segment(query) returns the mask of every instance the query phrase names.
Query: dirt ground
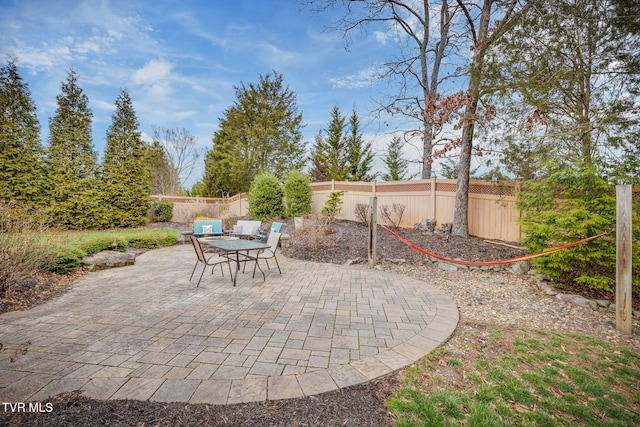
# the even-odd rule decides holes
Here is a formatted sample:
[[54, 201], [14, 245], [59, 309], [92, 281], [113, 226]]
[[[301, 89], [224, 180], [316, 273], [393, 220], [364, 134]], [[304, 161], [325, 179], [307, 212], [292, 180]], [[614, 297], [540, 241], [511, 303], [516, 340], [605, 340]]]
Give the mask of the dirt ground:
[[[170, 404], [144, 401], [102, 401], [89, 399], [77, 393], [68, 393], [57, 396], [50, 401], [55, 409], [52, 413], [18, 414], [2, 414], [0, 425], [61, 426], [231, 426], [378, 426], [393, 425], [394, 418], [384, 401], [400, 386], [401, 372], [369, 383], [316, 396], [288, 400], [217, 406], [174, 403]], [[330, 232], [309, 230], [304, 233], [293, 233], [292, 224], [286, 222], [282, 232], [293, 235], [283, 252], [286, 256], [305, 260], [341, 264], [358, 258], [367, 259], [368, 228], [353, 222], [339, 221], [332, 225]], [[416, 245], [445, 257], [473, 261], [508, 259], [524, 254], [523, 250], [474, 238], [463, 239], [441, 233], [430, 234], [413, 230], [404, 230], [399, 233]], [[475, 322], [462, 319], [454, 335], [444, 347], [464, 348], [465, 363], [473, 364], [475, 360], [491, 360], [509, 351], [514, 338], [520, 333], [517, 328]], [[411, 249], [380, 228], [377, 232], [378, 243], [377, 252], [381, 265], [402, 263], [408, 267], [418, 268], [430, 263], [423, 254]], [[460, 377], [459, 370], [437, 362], [438, 376], [444, 379], [452, 390], [463, 390], [469, 387], [468, 380]], [[50, 297], [65, 291], [68, 281], [49, 278]], [[487, 338], [490, 328], [501, 328], [503, 337], [487, 348]], [[20, 308], [41, 302], [36, 298], [30, 297]]]

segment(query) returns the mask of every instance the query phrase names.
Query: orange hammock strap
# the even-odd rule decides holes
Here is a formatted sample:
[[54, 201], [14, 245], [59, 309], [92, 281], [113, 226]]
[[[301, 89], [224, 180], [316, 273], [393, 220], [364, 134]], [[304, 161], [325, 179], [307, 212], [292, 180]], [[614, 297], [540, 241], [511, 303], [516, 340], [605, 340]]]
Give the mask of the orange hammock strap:
[[490, 261], [466, 261], [450, 259], [434, 254], [411, 243], [394, 232], [384, 225], [379, 225], [396, 238], [413, 249], [424, 254], [439, 260], [450, 263], [468, 266], [486, 266], [510, 264], [546, 255], [576, 246], [602, 237], [610, 233], [611, 231], [607, 232], [558, 247], [549, 249], [542, 252], [504, 260]]

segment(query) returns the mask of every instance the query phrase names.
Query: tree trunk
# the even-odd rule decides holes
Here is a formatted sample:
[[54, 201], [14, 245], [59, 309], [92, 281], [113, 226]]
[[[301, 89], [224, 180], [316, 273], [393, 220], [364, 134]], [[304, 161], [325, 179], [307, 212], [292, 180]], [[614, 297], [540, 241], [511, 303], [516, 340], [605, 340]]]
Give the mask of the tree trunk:
[[433, 139], [433, 124], [425, 119], [423, 124], [424, 128], [423, 137], [423, 158], [422, 179], [430, 179], [432, 172], [432, 161]]
[[477, 102], [473, 101], [472, 105], [468, 106], [466, 110], [466, 117], [460, 145], [460, 161], [458, 171], [458, 176], [454, 209], [454, 218], [452, 230], [452, 234], [456, 236], [467, 238], [469, 237], [468, 205], [469, 193], [470, 169], [473, 139], [474, 121], [473, 117], [477, 109]]
[[472, 60], [469, 84], [467, 93], [472, 102], [466, 107], [460, 146], [460, 161], [458, 171], [458, 178], [454, 210], [454, 220], [452, 230], [453, 235], [465, 238], [469, 237], [468, 202], [471, 157], [473, 144], [473, 135], [478, 103], [480, 95], [480, 84], [484, 63], [484, 53], [486, 48], [484, 44], [490, 23], [492, 0], [484, 0], [480, 19], [480, 23], [475, 41], [474, 55]]

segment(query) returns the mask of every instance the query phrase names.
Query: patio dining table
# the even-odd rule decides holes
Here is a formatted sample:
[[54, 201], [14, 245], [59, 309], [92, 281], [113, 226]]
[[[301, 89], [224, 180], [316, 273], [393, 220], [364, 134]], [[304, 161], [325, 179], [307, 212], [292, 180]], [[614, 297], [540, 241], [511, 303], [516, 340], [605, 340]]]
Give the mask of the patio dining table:
[[[270, 246], [257, 240], [232, 239], [212, 239], [210, 240], [204, 240], [205, 243], [215, 248], [224, 253], [225, 256], [236, 263], [236, 272], [233, 276], [233, 286], [236, 287], [236, 280], [240, 270], [240, 264], [253, 261], [263, 275], [263, 280], [266, 280], [266, 275], [259, 265], [257, 256], [252, 256], [249, 251], [258, 251], [264, 249], [270, 248]], [[254, 276], [255, 274], [255, 267], [254, 269]]]

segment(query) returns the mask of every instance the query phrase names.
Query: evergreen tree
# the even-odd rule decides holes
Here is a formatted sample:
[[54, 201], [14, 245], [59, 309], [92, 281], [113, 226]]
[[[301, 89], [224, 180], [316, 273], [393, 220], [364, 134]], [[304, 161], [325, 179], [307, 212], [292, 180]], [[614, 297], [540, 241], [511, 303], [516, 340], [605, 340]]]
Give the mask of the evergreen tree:
[[92, 143], [91, 129], [93, 113], [88, 106], [88, 97], [78, 85], [78, 75], [72, 68], [68, 73], [66, 81], [62, 83], [62, 93], [56, 97], [58, 106], [54, 116], [49, 119], [49, 142], [47, 152], [47, 172], [51, 208], [50, 215], [56, 225], [71, 228], [101, 228], [108, 225], [98, 189], [98, 159]]
[[311, 163], [311, 167], [309, 172], [312, 182], [321, 182], [330, 181], [331, 179], [328, 169], [326, 165], [326, 160], [328, 156], [329, 148], [323, 136], [322, 130], [320, 130], [315, 138], [315, 142], [311, 150], [309, 159]]
[[341, 181], [346, 179], [347, 171], [346, 172], [347, 157], [345, 147], [346, 143], [344, 134], [345, 130], [345, 117], [341, 115], [339, 108], [336, 105], [331, 112], [331, 118], [328, 126], [326, 142], [328, 146], [328, 155], [325, 161], [331, 179]]
[[39, 202], [43, 192], [43, 175], [42, 160], [43, 150], [40, 139], [39, 130], [39, 123], [36, 113], [36, 108], [27, 85], [19, 75], [16, 60], [11, 58], [6, 66], [0, 66], [0, 200], [11, 198], [26, 202]]
[[344, 135], [345, 129], [345, 118], [341, 114], [339, 108], [336, 106], [332, 109], [331, 116], [325, 138], [322, 131], [319, 132], [310, 157], [312, 164], [310, 174], [314, 182], [333, 180], [341, 181], [346, 180], [348, 175], [347, 164], [346, 139]]
[[349, 119], [349, 132], [346, 138], [347, 176], [347, 180], [352, 181], [371, 181], [375, 179], [376, 174], [370, 175], [373, 159], [371, 143], [364, 143], [360, 130], [359, 119], [355, 109]]
[[381, 178], [385, 181], [393, 181], [411, 179], [406, 177], [408, 166], [408, 161], [402, 158], [403, 143], [399, 136], [394, 136], [392, 140], [387, 145], [387, 153], [384, 158], [384, 161], [387, 171]]
[[134, 227], [146, 222], [149, 207], [150, 183], [148, 168], [145, 164], [145, 157], [146, 149], [138, 129], [138, 122], [129, 93], [122, 89], [115, 103], [116, 110], [112, 117], [112, 123], [106, 133], [106, 146], [103, 164], [103, 175], [102, 179], [103, 195], [110, 208], [110, 214], [113, 226], [120, 227]]
[[252, 180], [260, 172], [271, 172], [281, 179], [289, 169], [300, 168], [304, 162], [304, 146], [302, 142], [301, 125], [302, 115], [297, 112], [296, 94], [284, 86], [282, 75], [275, 73], [261, 76], [258, 84], [242, 85], [236, 88], [236, 100], [233, 106], [226, 110], [219, 127], [213, 137], [213, 147], [207, 154], [205, 161], [204, 192], [210, 196], [219, 196], [222, 191], [233, 194], [247, 191]]

